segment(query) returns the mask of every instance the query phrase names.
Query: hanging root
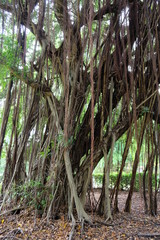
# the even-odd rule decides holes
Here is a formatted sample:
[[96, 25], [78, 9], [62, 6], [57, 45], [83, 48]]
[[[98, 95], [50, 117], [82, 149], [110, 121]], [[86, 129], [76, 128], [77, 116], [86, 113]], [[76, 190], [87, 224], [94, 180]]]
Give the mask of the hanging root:
[[[78, 218], [80, 222], [84, 219], [84, 221], [86, 221], [90, 223], [91, 223], [91, 220], [87, 213], [85, 211], [81, 201], [80, 200], [79, 196], [78, 198], [77, 190], [74, 180], [72, 170], [71, 163], [69, 155], [69, 151], [66, 149], [65, 148], [64, 154], [64, 158], [66, 170], [67, 175], [70, 189], [71, 193], [71, 198], [72, 196], [71, 200], [73, 198], [75, 203], [76, 209], [78, 216]], [[70, 212], [71, 214], [71, 211]]]
[[112, 216], [111, 216], [107, 217], [107, 219], [105, 221], [105, 223], [109, 221], [112, 221], [113, 220]]
[[71, 231], [69, 235], [69, 240], [72, 240], [74, 235], [76, 224], [75, 218], [74, 218], [73, 214], [71, 214], [72, 222], [72, 227]]
[[90, 217], [85, 211], [80, 201], [79, 200], [79, 205], [77, 206], [76, 207], [78, 215], [78, 218], [80, 222], [86, 221], [87, 222], [90, 224], [92, 224], [91, 218]]
[[53, 198], [50, 204], [47, 214], [47, 224], [49, 221], [49, 217], [50, 219], [52, 209], [53, 203], [55, 200], [56, 195], [59, 187], [59, 181], [58, 183], [54, 193]]

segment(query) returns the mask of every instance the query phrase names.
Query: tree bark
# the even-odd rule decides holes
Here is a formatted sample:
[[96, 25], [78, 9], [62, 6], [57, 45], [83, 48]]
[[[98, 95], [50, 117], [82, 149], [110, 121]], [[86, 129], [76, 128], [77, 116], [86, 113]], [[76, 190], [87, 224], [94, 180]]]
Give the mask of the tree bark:
[[[4, 108], [3, 118], [2, 121], [0, 133], [0, 156], [1, 158], [2, 149], [4, 141], [6, 130], [7, 125], [8, 121], [9, 114], [10, 112], [12, 97], [11, 91], [12, 91], [13, 84], [13, 80], [11, 79], [8, 85], [7, 95], [6, 98]], [[12, 79], [12, 76], [11, 77]]]
[[126, 143], [123, 154], [122, 158], [122, 162], [120, 170], [115, 184], [113, 191], [111, 195], [111, 199], [113, 199], [114, 195], [115, 192], [114, 207], [114, 213], [119, 212], [118, 205], [118, 197], [119, 187], [122, 175], [122, 174], [125, 164], [128, 154], [130, 145], [131, 144], [132, 134], [132, 128], [131, 126], [129, 130], [128, 130]]
[[[68, 150], [66, 148], [64, 151], [64, 158], [65, 164], [67, 175], [68, 180], [71, 193], [71, 196], [73, 196], [76, 207], [77, 212], [78, 216], [78, 219], [81, 221], [85, 220], [89, 222], [91, 221], [90, 218], [85, 211], [80, 200], [78, 196], [76, 187], [73, 176], [71, 165], [69, 154]], [[71, 217], [70, 215], [69, 218]], [[72, 205], [72, 202], [71, 203]]]
[[143, 173], [143, 197], [144, 201], [145, 213], [148, 213], [148, 206], [146, 192], [146, 174], [148, 170], [148, 161], [147, 164]]
[[106, 218], [106, 221], [112, 219], [111, 208], [110, 200], [109, 183], [110, 169], [110, 165], [113, 158], [113, 153], [115, 141], [115, 135], [113, 132], [112, 139], [112, 143], [111, 150], [109, 158], [107, 158], [107, 151], [105, 148], [103, 151], [104, 155], [105, 167], [104, 173], [105, 177], [105, 191], [104, 208], [104, 214]]
[[138, 165], [139, 161], [139, 157], [140, 151], [142, 145], [143, 139], [144, 134], [146, 125], [146, 115], [143, 121], [143, 124], [141, 129], [140, 132], [137, 144], [137, 148], [138, 148], [136, 152], [134, 161], [132, 171], [132, 176], [130, 184], [130, 188], [127, 199], [125, 205], [124, 211], [126, 212], [130, 212], [131, 210], [131, 204], [132, 198], [134, 187], [135, 179]]

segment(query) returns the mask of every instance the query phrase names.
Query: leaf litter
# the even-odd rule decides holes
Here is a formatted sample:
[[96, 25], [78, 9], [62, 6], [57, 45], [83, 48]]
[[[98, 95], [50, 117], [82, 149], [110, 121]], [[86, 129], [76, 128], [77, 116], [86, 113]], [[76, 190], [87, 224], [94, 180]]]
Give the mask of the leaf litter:
[[[113, 221], [105, 223], [105, 219], [94, 213], [92, 217], [94, 223], [91, 225], [84, 223], [84, 227], [80, 222], [76, 222], [76, 227], [72, 239], [79, 240], [95, 239], [105, 240], [128, 239], [132, 240], [145, 239], [160, 239], [160, 207], [158, 207], [158, 213], [156, 217], [151, 216], [144, 214], [144, 208], [143, 199], [140, 193], [135, 192], [133, 195], [132, 204], [132, 210], [131, 214], [123, 212], [125, 201], [127, 196], [127, 192], [121, 191], [119, 195], [119, 210], [121, 211], [113, 216]], [[0, 216], [0, 240], [12, 239], [39, 240], [48, 240], [52, 239], [57, 240], [62, 240], [69, 239], [70, 234], [72, 227], [72, 223], [68, 221], [67, 216], [62, 211], [60, 214], [58, 219], [53, 221], [47, 222], [46, 218], [41, 218], [35, 217], [35, 211], [31, 209], [24, 209], [18, 214], [14, 214], [4, 215], [6, 214]], [[158, 202], [160, 202], [160, 193], [158, 196]]]

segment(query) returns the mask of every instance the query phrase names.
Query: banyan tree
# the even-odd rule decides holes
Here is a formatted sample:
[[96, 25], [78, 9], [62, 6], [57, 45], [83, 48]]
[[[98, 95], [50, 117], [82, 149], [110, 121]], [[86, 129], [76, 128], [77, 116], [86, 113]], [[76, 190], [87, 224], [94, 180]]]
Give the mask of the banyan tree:
[[[76, 209], [78, 219], [91, 221], [85, 209], [87, 191], [92, 188], [92, 172], [100, 160], [104, 157], [105, 165], [103, 186], [99, 206], [99, 212], [104, 213], [106, 218], [111, 218], [109, 190], [109, 169], [113, 154], [114, 144], [123, 134], [127, 133], [126, 144], [121, 161], [121, 166], [116, 185], [112, 191], [111, 198], [114, 210], [118, 210], [117, 197], [121, 176], [134, 131], [137, 144], [137, 148], [133, 165], [131, 182], [125, 210], [130, 212], [135, 177], [144, 136], [148, 132], [149, 156], [146, 169], [151, 177], [155, 164], [157, 170], [159, 151], [159, 134], [158, 130], [159, 116], [159, 98], [160, 48], [159, 44], [160, 32], [160, 2], [153, 0], [148, 1], [134, 0], [93, 0], [4, 0], [0, 4], [0, 47], [0, 58], [1, 78], [7, 85], [0, 136], [0, 154], [6, 150], [6, 164], [3, 178], [2, 191], [3, 200], [1, 210], [10, 195], [10, 191], [13, 186], [20, 186], [32, 181], [37, 181], [41, 183], [41, 187], [46, 189], [41, 196], [40, 202], [45, 201], [44, 213], [53, 218], [63, 205], [68, 209], [68, 216], [73, 218]], [[153, 188], [150, 180], [150, 198], [147, 207], [151, 213], [155, 212], [153, 201]], [[7, 144], [4, 145], [7, 131]]]

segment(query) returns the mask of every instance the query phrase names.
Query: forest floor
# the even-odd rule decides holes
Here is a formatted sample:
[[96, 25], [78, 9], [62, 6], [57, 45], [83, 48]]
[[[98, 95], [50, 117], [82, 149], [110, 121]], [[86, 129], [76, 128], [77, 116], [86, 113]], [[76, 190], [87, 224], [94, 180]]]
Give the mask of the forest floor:
[[[105, 223], [105, 219], [100, 217], [96, 215], [92, 215], [93, 225], [84, 224], [82, 232], [82, 227], [80, 223], [76, 224], [74, 235], [72, 239], [78, 240], [81, 239], [85, 240], [90, 239], [97, 239], [101, 240], [106, 239], [135, 239], [160, 239], [160, 205], [158, 211], [158, 215], [154, 217], [149, 216], [144, 213], [143, 199], [140, 193], [134, 193], [133, 198], [132, 206], [132, 210], [131, 214], [125, 213], [123, 212], [125, 201], [127, 196], [127, 192], [121, 191], [119, 195], [119, 205], [120, 213], [113, 216], [113, 221], [109, 223]], [[51, 221], [47, 224], [46, 218], [35, 218], [35, 212], [28, 209], [27, 210], [23, 210], [18, 214], [14, 214], [4, 215], [0, 214], [0, 239], [6, 240], [12, 239], [16, 240], [20, 239], [31, 240], [52, 240], [50, 239], [59, 240], [63, 240], [68, 239], [71, 231], [72, 223], [67, 221], [67, 216], [64, 216], [64, 214], [60, 214], [58, 220]], [[100, 197], [97, 191], [95, 194], [96, 198]], [[160, 203], [160, 193], [158, 199], [158, 203]]]

